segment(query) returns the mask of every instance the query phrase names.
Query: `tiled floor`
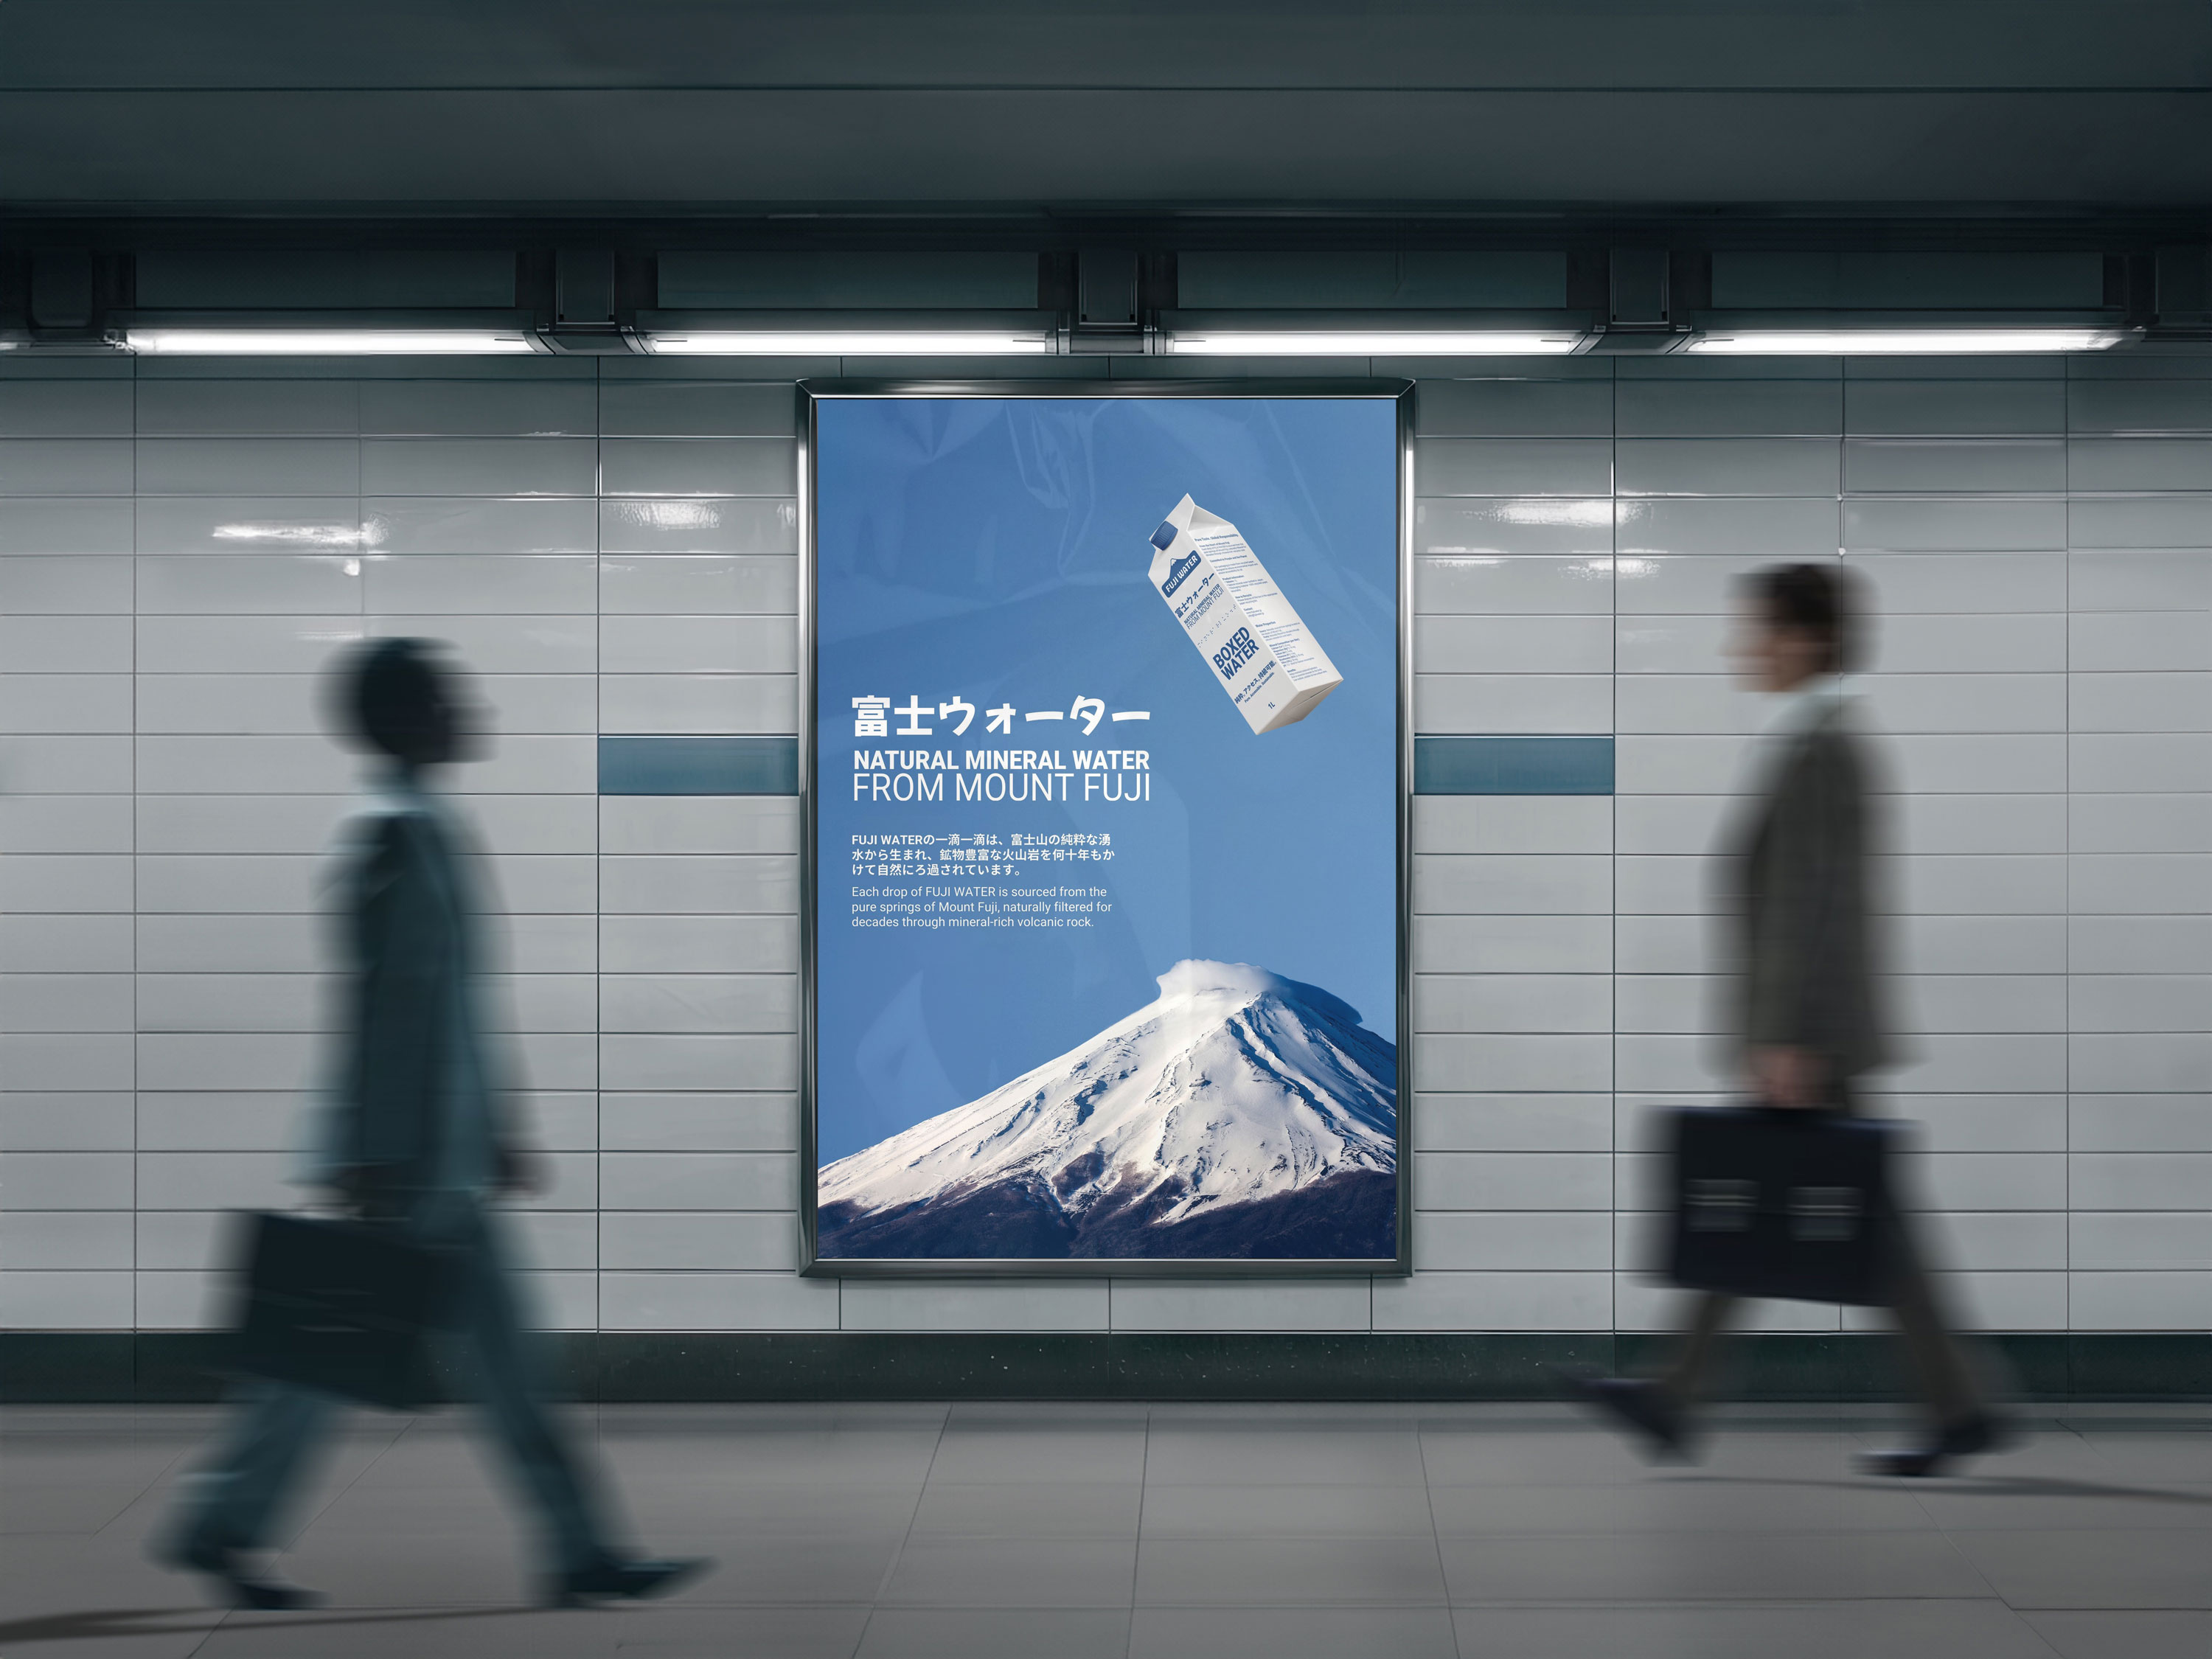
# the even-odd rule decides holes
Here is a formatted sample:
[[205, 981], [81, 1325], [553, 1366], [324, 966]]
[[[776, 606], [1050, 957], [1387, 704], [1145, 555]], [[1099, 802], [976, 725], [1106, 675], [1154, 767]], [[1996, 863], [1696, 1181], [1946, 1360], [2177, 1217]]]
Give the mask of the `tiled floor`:
[[1815, 1408], [1742, 1411], [1725, 1422], [1700, 1468], [1655, 1471], [1561, 1410], [1542, 1407], [887, 1406], [609, 1408], [578, 1417], [595, 1431], [642, 1543], [718, 1557], [720, 1571], [676, 1601], [618, 1611], [548, 1612], [530, 1605], [526, 1540], [459, 1418], [356, 1417], [301, 1509], [284, 1570], [333, 1597], [313, 1613], [252, 1614], [205, 1607], [191, 1583], [147, 1563], [143, 1545], [213, 1418], [204, 1410], [12, 1408], [0, 1422], [0, 1655], [58, 1659], [371, 1659], [371, 1656], [793, 1659], [962, 1656], [1447, 1659], [2203, 1659], [2212, 1651], [2212, 1413], [2201, 1408], [2091, 1407], [2037, 1420], [2033, 1443], [1963, 1477], [1917, 1485], [1875, 1484], [1849, 1472], [1852, 1449], [1891, 1437], [1878, 1418]]

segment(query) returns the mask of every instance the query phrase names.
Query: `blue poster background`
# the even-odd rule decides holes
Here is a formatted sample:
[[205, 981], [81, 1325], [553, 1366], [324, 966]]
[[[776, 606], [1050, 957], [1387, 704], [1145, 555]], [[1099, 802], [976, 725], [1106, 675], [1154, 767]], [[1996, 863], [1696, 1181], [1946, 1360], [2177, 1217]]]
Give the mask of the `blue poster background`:
[[[1240, 398], [831, 398], [818, 404], [817, 471], [817, 1145], [824, 1165], [982, 1094], [1081, 1043], [1157, 996], [1156, 977], [1185, 957], [1251, 963], [1334, 994], [1388, 1042], [1397, 1039], [1397, 412], [1389, 399]], [[1303, 723], [1255, 736], [1147, 579], [1152, 532], [1184, 493], [1237, 527], [1341, 672], [1344, 683]], [[1114, 908], [1087, 930], [856, 930], [849, 919], [854, 834], [1110, 834], [1112, 862], [1025, 868], [1109, 889]], [[853, 799], [854, 750], [1041, 748], [1146, 749], [1152, 799], [1137, 803], [954, 804], [904, 803]], [[855, 736], [853, 697], [1066, 710], [1079, 695], [1149, 720], [1014, 724], [1009, 736], [936, 716], [891, 716], [893, 736]]]

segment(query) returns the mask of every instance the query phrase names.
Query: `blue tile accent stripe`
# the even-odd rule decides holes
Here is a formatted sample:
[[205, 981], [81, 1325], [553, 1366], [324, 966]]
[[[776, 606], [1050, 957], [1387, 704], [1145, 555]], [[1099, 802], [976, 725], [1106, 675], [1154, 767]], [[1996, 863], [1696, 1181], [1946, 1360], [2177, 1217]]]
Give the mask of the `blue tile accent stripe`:
[[603, 795], [692, 796], [703, 795], [790, 795], [798, 792], [798, 749], [795, 737], [680, 736], [600, 736], [598, 745], [599, 793]]
[[1610, 736], [1422, 736], [1415, 739], [1415, 793], [1426, 794], [1489, 795], [1611, 795], [1615, 787], [1614, 738]]
[[[1420, 736], [1415, 744], [1415, 793], [1425, 794], [1522, 795], [1608, 795], [1614, 791], [1614, 740], [1609, 736]], [[678, 736], [602, 736], [599, 740], [599, 791], [603, 795], [767, 795], [798, 793], [797, 739], [788, 737]]]

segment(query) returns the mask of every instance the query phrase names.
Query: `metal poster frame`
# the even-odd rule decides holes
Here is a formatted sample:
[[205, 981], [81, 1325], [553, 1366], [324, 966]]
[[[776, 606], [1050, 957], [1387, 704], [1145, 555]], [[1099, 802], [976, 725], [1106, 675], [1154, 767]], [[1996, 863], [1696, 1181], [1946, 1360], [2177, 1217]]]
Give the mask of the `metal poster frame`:
[[[1411, 958], [1411, 901], [1413, 758], [1412, 652], [1415, 383], [1401, 379], [1249, 379], [1230, 380], [823, 380], [798, 383], [799, 710], [801, 1054], [800, 1059], [800, 1274], [821, 1277], [942, 1279], [1133, 1278], [1199, 1279], [1401, 1276], [1412, 1272], [1411, 1112], [1414, 1097]], [[818, 1255], [818, 1152], [817, 1045], [817, 418], [820, 404], [830, 400], [960, 398], [1060, 399], [1158, 398], [1377, 399], [1395, 403], [1397, 441], [1397, 1084], [1396, 1255], [1395, 1258], [1146, 1259], [1119, 1258], [824, 1258]]]

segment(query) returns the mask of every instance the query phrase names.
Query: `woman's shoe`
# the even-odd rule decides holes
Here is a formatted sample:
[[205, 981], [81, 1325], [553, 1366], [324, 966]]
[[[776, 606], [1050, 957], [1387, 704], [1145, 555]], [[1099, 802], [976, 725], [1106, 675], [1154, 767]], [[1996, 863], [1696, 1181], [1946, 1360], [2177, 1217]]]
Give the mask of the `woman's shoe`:
[[584, 1566], [565, 1571], [553, 1581], [550, 1600], [556, 1606], [576, 1606], [599, 1600], [635, 1600], [665, 1594], [709, 1569], [713, 1564], [706, 1559], [625, 1559], [609, 1553]]
[[160, 1559], [173, 1568], [199, 1573], [209, 1579], [222, 1600], [229, 1606], [256, 1610], [288, 1611], [319, 1606], [326, 1599], [319, 1593], [248, 1571], [241, 1564], [241, 1552], [226, 1547], [191, 1540], [161, 1552]]
[[1649, 1456], [1656, 1461], [1687, 1461], [1694, 1455], [1687, 1423], [1658, 1384], [1647, 1380], [1601, 1376], [1571, 1376], [1565, 1379], [1571, 1393], [1578, 1400], [1632, 1431]]
[[1919, 1447], [1875, 1450], [1860, 1454], [1856, 1462], [1861, 1472], [1873, 1475], [1896, 1478], [1924, 1478], [1937, 1475], [1957, 1459], [2004, 1449], [2017, 1438], [2017, 1432], [2009, 1420], [1986, 1412], [1978, 1412], [1941, 1431], [1933, 1440]]

